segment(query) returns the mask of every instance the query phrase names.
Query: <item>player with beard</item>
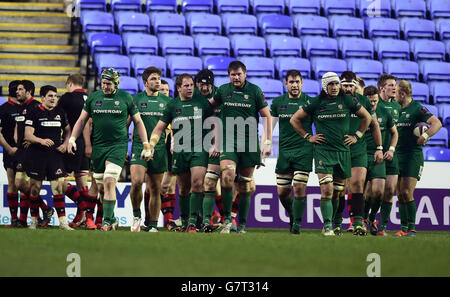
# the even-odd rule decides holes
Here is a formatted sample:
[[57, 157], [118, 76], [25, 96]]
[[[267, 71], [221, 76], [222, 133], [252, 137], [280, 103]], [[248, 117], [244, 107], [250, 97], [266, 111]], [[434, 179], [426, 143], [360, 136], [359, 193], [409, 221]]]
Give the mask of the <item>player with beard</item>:
[[[273, 99], [271, 106], [271, 114], [273, 118], [272, 125], [272, 132], [277, 122], [279, 122], [279, 150], [277, 162], [275, 170], [276, 175], [278, 197], [281, 203], [290, 216], [291, 224], [290, 232], [293, 234], [300, 234], [300, 227], [306, 204], [306, 186], [308, 181], [309, 175], [312, 170], [313, 154], [313, 143], [322, 140], [323, 136], [319, 134], [311, 137], [307, 140], [296, 133], [290, 122], [291, 118], [301, 106], [304, 106], [308, 100], [315, 100], [302, 92], [303, 81], [301, 74], [298, 70], [290, 70], [286, 72], [285, 85], [288, 92], [280, 96]], [[311, 116], [307, 116], [302, 122], [304, 129], [311, 135], [313, 134], [312, 129], [312, 120]], [[291, 195], [292, 187], [294, 190], [294, 200]]]
[[[322, 231], [324, 236], [334, 236], [335, 234], [332, 229], [333, 209], [332, 200], [334, 189], [336, 189], [336, 185], [345, 185], [347, 179], [351, 177], [351, 161], [350, 146], [355, 143], [362, 137], [369, 126], [371, 121], [371, 117], [368, 111], [361, 105], [357, 99], [344, 94], [340, 87], [340, 80], [337, 74], [329, 71], [322, 76], [322, 91], [319, 96], [307, 101], [292, 117], [290, 121], [295, 130], [299, 135], [309, 141], [313, 136], [304, 129], [302, 121], [310, 115], [313, 119], [317, 135], [323, 136], [315, 140], [314, 151], [315, 172], [317, 173], [321, 190], [321, 197], [320, 206], [324, 224]], [[354, 135], [350, 134], [350, 114], [356, 114], [361, 120], [359, 126]]]

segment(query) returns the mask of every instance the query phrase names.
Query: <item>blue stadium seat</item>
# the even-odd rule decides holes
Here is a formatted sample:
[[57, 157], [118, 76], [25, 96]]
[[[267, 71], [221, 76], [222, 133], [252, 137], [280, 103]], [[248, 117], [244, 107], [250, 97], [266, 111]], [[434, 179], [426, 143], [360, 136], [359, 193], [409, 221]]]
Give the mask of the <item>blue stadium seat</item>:
[[412, 96], [416, 101], [421, 102], [428, 104], [429, 102], [429, 88], [427, 84], [419, 82], [410, 81], [410, 82], [412, 89]]
[[214, 0], [215, 5], [217, 8], [217, 13], [219, 14], [231, 12], [232, 13], [242, 13], [247, 14], [249, 11], [249, 4], [248, 0]]
[[228, 72], [227, 70], [230, 62], [237, 60], [235, 58], [222, 56], [212, 56], [210, 57], [205, 57], [203, 60], [203, 68], [209, 69], [213, 72], [215, 76], [228, 76]]
[[169, 72], [169, 76], [174, 77], [183, 73], [188, 73], [194, 75], [198, 73], [202, 68], [202, 62], [199, 57], [189, 56], [176, 56], [172, 55], [167, 57], [167, 65]]
[[80, 25], [81, 23], [83, 33], [85, 33], [93, 31], [114, 32], [114, 20], [112, 14], [100, 11], [85, 11], [81, 13], [80, 20]]
[[429, 112], [437, 117], [438, 117], [438, 108], [434, 105], [427, 104], [421, 103], [422, 106], [428, 109]]
[[305, 57], [307, 58], [311, 56], [322, 56], [337, 57], [338, 53], [338, 49], [337, 40], [333, 38], [318, 36], [306, 36], [302, 38], [302, 45], [306, 55]]
[[426, 81], [435, 80], [445, 80], [449, 81], [450, 79], [450, 63], [441, 62], [435, 61], [420, 61], [420, 69], [423, 76], [423, 81], [428, 82]]
[[356, 4], [358, 9], [359, 9], [360, 15], [361, 17], [365, 17], [367, 16], [371, 17], [375, 19], [381, 17], [390, 17], [391, 15], [391, 4], [390, 0], [372, 0], [374, 1], [366, 0], [356, 0]]
[[137, 11], [137, 12], [141, 11], [141, 0], [111, 0], [111, 11], [113, 12], [121, 10], [126, 10]]
[[278, 34], [293, 35], [293, 22], [290, 16], [283, 15], [277, 14], [264, 14], [259, 19], [259, 27], [263, 36], [267, 34]]
[[0, 105], [1, 105], [7, 101], [7, 98], [6, 98], [2, 96], [0, 96]]
[[439, 39], [441, 40], [450, 39], [450, 19], [437, 19], [435, 20], [436, 30], [439, 35]]
[[119, 89], [120, 89], [124, 90], [133, 95], [139, 92], [138, 82], [136, 78], [128, 76], [120, 76], [119, 79]]
[[165, 11], [166, 12], [171, 12], [176, 13], [177, 11], [177, 0], [147, 0], [146, 3], [146, 12], [152, 12], [156, 11], [161, 12]]
[[239, 60], [246, 65], [247, 71], [247, 76], [252, 77], [263, 77], [274, 78], [275, 70], [274, 62], [271, 58], [261, 57], [254, 57], [246, 56], [239, 58]]
[[416, 18], [404, 18], [400, 19], [401, 29], [403, 33], [404, 39], [419, 38], [435, 39], [435, 25], [433, 21], [424, 19]]
[[347, 60], [348, 70], [349, 70], [353, 72], [358, 76], [364, 79], [364, 80], [369, 79], [378, 79], [379, 77], [383, 72], [383, 64], [380, 62], [375, 60], [367, 59], [349, 59]]
[[284, 9], [285, 5], [284, 0], [249, 0], [250, 6], [251, 6], [253, 10], [253, 14], [266, 13], [273, 13], [284, 14]]
[[266, 56], [266, 43], [264, 39], [265, 38], [249, 35], [230, 35], [231, 46], [233, 50], [235, 57], [246, 55]]
[[151, 55], [133, 55], [131, 58], [131, 63], [135, 78], [136, 77], [141, 76], [145, 69], [149, 67], [149, 66], [153, 66], [159, 68], [162, 72], [162, 76], [165, 76], [167, 71], [166, 60], [164, 57]]
[[321, 87], [319, 82], [315, 80], [305, 79], [303, 79], [303, 83], [302, 92], [308, 95], [309, 96], [314, 97], [320, 94], [321, 90]]
[[358, 37], [364, 37], [364, 22], [360, 19], [355, 17], [335, 15], [330, 18], [329, 22], [333, 37], [347, 36]]
[[448, 132], [447, 128], [443, 127], [434, 135], [433, 135], [427, 143], [427, 145], [432, 146], [448, 147]]
[[222, 25], [225, 31], [225, 35], [236, 34], [250, 34], [257, 35], [257, 19], [255, 16], [246, 14], [235, 13], [231, 14], [226, 14], [222, 15]]
[[446, 40], [445, 43], [446, 50], [447, 56], [447, 60], [450, 61], [450, 40]]
[[132, 11], [119, 11], [114, 14], [115, 19], [115, 23], [118, 29], [118, 33], [120, 34], [131, 31], [136, 32], [136, 31], [140, 32], [149, 33], [150, 31], [150, 23], [149, 16], [145, 14]]
[[214, 81], [215, 86], [219, 86], [230, 83], [230, 78], [226, 76], [215, 76]]
[[288, 15], [299, 14], [312, 14], [319, 15], [321, 6], [320, 5], [320, 1], [316, 0], [286, 0], [285, 2], [288, 9]]
[[[175, 87], [175, 83], [174, 82], [171, 78], [166, 78], [168, 77], [161, 76], [161, 80], [166, 80], [169, 86], [169, 96], [172, 97], [174, 96]], [[142, 77], [137, 78], [140, 92], [145, 90], [145, 86], [143, 82]]]
[[449, 18], [450, 16], [450, 4], [448, 1], [438, 0], [427, 0], [427, 8], [430, 13], [430, 15], [431, 19], [440, 18]]
[[191, 36], [176, 34], [159, 34], [159, 43], [161, 50], [163, 56], [171, 54], [194, 55], [194, 42]]
[[302, 58], [284, 57], [278, 57], [276, 58], [275, 59], [275, 67], [278, 74], [277, 78], [284, 80], [287, 72], [288, 71], [292, 69], [298, 70], [301, 74], [303, 78], [310, 78], [311, 76], [311, 65], [309, 60], [307, 59]]
[[444, 61], [445, 59], [445, 45], [442, 41], [428, 40], [422, 40], [416, 39], [410, 41], [410, 50], [413, 55], [415, 60], [426, 59], [431, 59], [435, 60]]
[[430, 89], [430, 93], [433, 98], [434, 104], [445, 103], [450, 103], [450, 94], [448, 91], [450, 87], [450, 83], [448, 82], [433, 82], [429, 84]]
[[76, 2], [75, 0], [75, 5], [76, 11], [81, 10], [95, 10], [106, 11], [106, 0], [77, 0]]
[[149, 34], [139, 33], [128, 33], [123, 35], [123, 42], [125, 50], [125, 53], [129, 55], [134, 54], [141, 54], [158, 55], [158, 42], [157, 37]]
[[191, 34], [199, 34], [203, 33], [208, 34], [214, 34], [221, 35], [222, 29], [222, 22], [220, 16], [218, 15], [206, 13], [190, 13], [186, 16], [187, 26]]
[[446, 148], [437, 148], [431, 147], [426, 151], [424, 160], [425, 159], [427, 161], [450, 161], [450, 149]]
[[295, 27], [297, 32], [297, 36], [310, 35], [317, 35], [328, 36], [329, 27], [329, 23], [328, 18], [316, 15], [310, 15], [298, 14], [293, 17]]
[[314, 57], [312, 58], [311, 59], [311, 65], [313, 74], [315, 79], [321, 79], [322, 75], [326, 73], [327, 72], [334, 72], [338, 74], [340, 76], [343, 72], [347, 70], [347, 64], [345, 60], [338, 59], [334, 58], [324, 57]]
[[121, 75], [130, 76], [130, 60], [128, 56], [116, 54], [104, 53], [100, 53], [95, 56], [95, 64], [98, 71], [99, 77], [103, 69], [113, 67]]
[[203, 12], [212, 13], [213, 11], [213, 0], [182, 0], [181, 3], [181, 10], [183, 13], [196, 12]]
[[393, 75], [399, 79], [412, 80], [419, 81], [419, 65], [415, 62], [403, 60], [396, 60], [386, 59], [388, 60], [383, 60], [384, 72]]
[[367, 31], [369, 39], [377, 37], [383, 37], [400, 38], [400, 23], [398, 20], [389, 18], [379, 17], [365, 17], [365, 28]]
[[326, 16], [334, 14], [339, 14], [352, 15], [352, 16], [356, 14], [356, 9], [355, 0], [322, 0], [323, 6], [324, 15]]
[[450, 104], [439, 104], [438, 106], [438, 110], [439, 116], [442, 120], [442, 122], [443, 126], [446, 126], [450, 124]]
[[269, 55], [272, 57], [281, 56], [298, 56], [300, 57], [302, 53], [301, 40], [295, 37], [289, 36], [268, 35], [266, 37], [267, 47], [269, 51]]
[[404, 40], [395, 39], [387, 38], [377, 38], [374, 43], [376, 53], [379, 60], [389, 58], [395, 58], [409, 60], [410, 54], [410, 46], [408, 42]]
[[156, 35], [159, 33], [176, 33], [185, 34], [186, 24], [185, 17], [179, 14], [167, 12], [160, 13], [152, 13], [150, 17], [151, 25], [152, 25], [154, 34]]
[[122, 54], [122, 38], [117, 34], [107, 32], [103, 33], [102, 31], [98, 33], [89, 34], [89, 38], [88, 42], [91, 56], [93, 56], [97, 53], [101, 52], [106, 53], [113, 53]]
[[227, 37], [218, 35], [201, 34], [194, 37], [194, 45], [197, 50], [198, 56], [210, 55], [214, 55], [229, 56], [230, 54], [230, 42]]
[[394, 12], [394, 16], [395, 18], [406, 17], [414, 17], [425, 18], [426, 16], [426, 4], [424, 0], [411, 0], [407, 1], [401, 0], [392, 0], [392, 8]]
[[250, 77], [248, 80], [252, 83], [255, 84], [260, 87], [264, 94], [266, 98], [270, 100], [283, 94], [283, 84], [280, 80], [263, 78]]
[[372, 59], [374, 55], [374, 47], [373, 42], [369, 39], [358, 38], [350, 37], [342, 37], [338, 39], [338, 46], [341, 53], [342, 58], [350, 58], [354, 57], [363, 58], [367, 58]]

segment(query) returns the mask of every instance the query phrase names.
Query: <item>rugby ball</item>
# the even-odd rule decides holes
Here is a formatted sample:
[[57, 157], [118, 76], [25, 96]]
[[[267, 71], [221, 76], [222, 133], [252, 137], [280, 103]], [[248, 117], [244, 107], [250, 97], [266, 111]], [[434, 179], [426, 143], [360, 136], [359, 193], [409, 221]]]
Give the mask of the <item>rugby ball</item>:
[[413, 131], [414, 135], [414, 136], [419, 137], [428, 130], [428, 124], [424, 122], [420, 122], [416, 124]]

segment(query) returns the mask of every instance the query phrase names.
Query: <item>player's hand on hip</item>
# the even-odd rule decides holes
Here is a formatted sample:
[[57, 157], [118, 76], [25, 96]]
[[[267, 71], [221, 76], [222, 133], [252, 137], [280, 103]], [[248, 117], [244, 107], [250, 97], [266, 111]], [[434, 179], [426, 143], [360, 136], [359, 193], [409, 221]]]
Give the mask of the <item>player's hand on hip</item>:
[[323, 144], [326, 140], [324, 136], [322, 135], [324, 134], [315, 134], [308, 138], [308, 140], [310, 143], [317, 144]]
[[374, 156], [374, 160], [376, 164], [381, 164], [379, 163], [383, 162], [383, 152], [381, 150], [377, 150], [376, 152], [375, 150]]
[[344, 138], [344, 144], [347, 146], [351, 146], [353, 144], [357, 142], [357, 140], [356, 136], [350, 135], [345, 135]]
[[394, 152], [390, 150], [386, 151], [383, 157], [383, 159], [390, 162], [391, 161], [392, 161], [394, 154]]

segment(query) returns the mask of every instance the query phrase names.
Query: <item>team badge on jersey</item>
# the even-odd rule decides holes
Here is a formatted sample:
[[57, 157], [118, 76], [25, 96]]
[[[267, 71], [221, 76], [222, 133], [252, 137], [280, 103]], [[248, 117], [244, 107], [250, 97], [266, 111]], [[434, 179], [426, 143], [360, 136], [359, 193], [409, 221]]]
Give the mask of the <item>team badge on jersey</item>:
[[163, 109], [164, 108], [164, 104], [162, 103], [159, 104], [160, 109]]
[[120, 102], [118, 101], [116, 101], [114, 102], [115, 106], [119, 106]]
[[338, 107], [339, 110], [342, 110], [343, 107], [342, 104], [339, 104]]
[[102, 106], [102, 101], [96, 101], [95, 106], [99, 107]]
[[147, 103], [141, 103], [140, 106], [142, 109], [146, 109], [147, 107]]
[[244, 96], [245, 101], [246, 99], [247, 101], [249, 97], [246, 93]]
[[182, 110], [180, 109], [176, 109], [175, 111], [176, 115], [180, 115], [182, 112]]
[[54, 119], [57, 120], [61, 120], [61, 119], [60, 115], [56, 115]]

